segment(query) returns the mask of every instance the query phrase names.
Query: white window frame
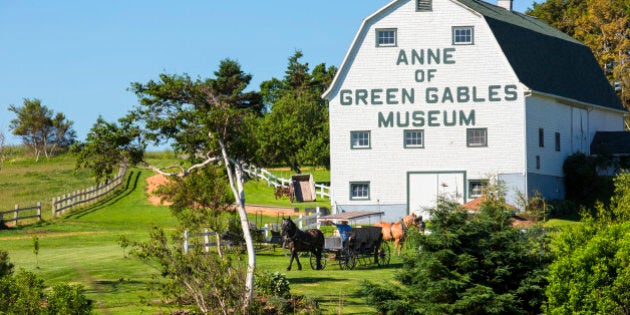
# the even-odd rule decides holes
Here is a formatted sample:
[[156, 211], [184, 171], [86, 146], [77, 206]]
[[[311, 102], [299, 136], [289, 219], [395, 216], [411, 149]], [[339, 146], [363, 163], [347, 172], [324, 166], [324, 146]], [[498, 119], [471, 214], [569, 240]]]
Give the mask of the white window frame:
[[[376, 47], [396, 47], [397, 45], [397, 29], [395, 28], [378, 28], [380, 29], [376, 29]], [[381, 42], [382, 39], [387, 39], [387, 42]], [[382, 35], [389, 35], [387, 36], [380, 36]]]
[[370, 182], [368, 181], [362, 181], [358, 182], [350, 182], [350, 200], [370, 200]]
[[[404, 142], [404, 148], [424, 148], [424, 130], [420, 129], [410, 129], [408, 130], [404, 130], [404, 134], [403, 138]], [[419, 143], [417, 143], [418, 137], [418, 133], [419, 135]], [[415, 143], [408, 143], [410, 142], [417, 142]]]
[[[371, 132], [369, 131], [351, 131], [350, 140], [351, 144], [351, 149], [370, 149], [371, 147]], [[363, 143], [367, 140], [367, 144]]]
[[488, 147], [488, 133], [487, 128], [468, 128], [467, 130], [466, 139], [467, 147]]
[[[452, 44], [455, 45], [473, 45], [474, 43], [474, 27], [472, 26], [453, 26], [452, 29]], [[461, 34], [461, 32], [470, 32], [470, 34]], [[468, 38], [470, 40], [465, 40]]]

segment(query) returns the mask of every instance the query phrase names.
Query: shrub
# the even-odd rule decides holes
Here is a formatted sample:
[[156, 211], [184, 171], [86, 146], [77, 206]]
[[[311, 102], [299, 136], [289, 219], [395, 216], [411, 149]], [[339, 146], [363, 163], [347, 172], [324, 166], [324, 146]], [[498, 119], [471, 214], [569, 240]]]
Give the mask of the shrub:
[[262, 296], [269, 297], [276, 296], [286, 298], [290, 296], [290, 287], [289, 282], [284, 274], [277, 272], [270, 272], [266, 271], [258, 275], [255, 279], [255, 286], [258, 290], [258, 293]]
[[566, 191], [565, 198], [583, 206], [590, 208], [594, 205], [597, 200], [606, 202], [610, 199], [614, 187], [611, 178], [604, 176], [599, 176], [597, 170], [598, 166], [605, 166], [607, 162], [602, 158], [599, 159], [587, 156], [579, 152], [568, 157], [563, 164], [564, 182]]
[[46, 297], [44, 293], [44, 280], [40, 278], [35, 274], [24, 270], [20, 270], [16, 273], [13, 272], [13, 264], [9, 262], [9, 257], [6, 251], [0, 250], [0, 314], [89, 314], [92, 309], [91, 301], [84, 296], [84, 291], [81, 285], [56, 284]]
[[79, 284], [74, 285], [64, 284], [56, 284], [52, 289], [47, 296], [47, 304], [46, 308], [48, 313], [53, 314], [89, 314], [92, 309], [92, 302], [86, 298], [84, 294], [84, 287]]

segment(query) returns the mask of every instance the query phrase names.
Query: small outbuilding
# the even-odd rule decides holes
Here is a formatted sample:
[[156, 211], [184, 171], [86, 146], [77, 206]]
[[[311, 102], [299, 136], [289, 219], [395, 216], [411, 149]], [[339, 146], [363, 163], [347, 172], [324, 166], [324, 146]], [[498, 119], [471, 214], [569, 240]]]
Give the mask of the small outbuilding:
[[308, 202], [315, 201], [316, 199], [315, 183], [312, 174], [309, 173], [305, 174], [297, 174], [290, 176], [293, 184], [296, 200], [300, 202]]

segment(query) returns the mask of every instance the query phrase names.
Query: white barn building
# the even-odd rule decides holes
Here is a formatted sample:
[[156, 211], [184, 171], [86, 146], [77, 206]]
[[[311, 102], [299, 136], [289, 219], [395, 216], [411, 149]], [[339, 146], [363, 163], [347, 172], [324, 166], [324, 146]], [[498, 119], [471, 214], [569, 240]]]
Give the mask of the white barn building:
[[516, 205], [519, 192], [530, 196], [537, 190], [549, 199], [564, 198], [562, 164], [568, 156], [578, 151], [588, 154], [591, 141], [597, 131], [623, 131], [625, 111], [587, 46], [532, 17], [511, 11], [511, 0], [499, 0], [499, 6], [475, 0], [395, 0], [363, 20], [330, 88], [322, 96], [330, 101], [331, 203], [335, 212], [366, 210], [384, 211], [388, 219], [393, 220], [412, 212], [428, 215], [424, 209], [434, 206], [438, 195], [445, 194], [463, 203], [480, 196], [480, 188], [489, 176], [495, 176], [506, 184], [508, 203]]

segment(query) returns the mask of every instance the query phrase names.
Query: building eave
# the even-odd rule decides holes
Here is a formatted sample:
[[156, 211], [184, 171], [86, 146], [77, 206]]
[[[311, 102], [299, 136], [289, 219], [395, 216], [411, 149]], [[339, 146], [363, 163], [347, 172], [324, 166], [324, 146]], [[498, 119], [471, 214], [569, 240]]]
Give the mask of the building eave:
[[628, 116], [630, 115], [629, 111], [625, 109], [617, 109], [602, 105], [594, 104], [581, 101], [565, 97], [547, 93], [534, 90], [530, 90], [526, 91], [526, 97], [528, 94], [550, 99], [551, 99], [559, 103], [575, 107], [586, 109], [596, 109], [604, 111], [607, 111]]

